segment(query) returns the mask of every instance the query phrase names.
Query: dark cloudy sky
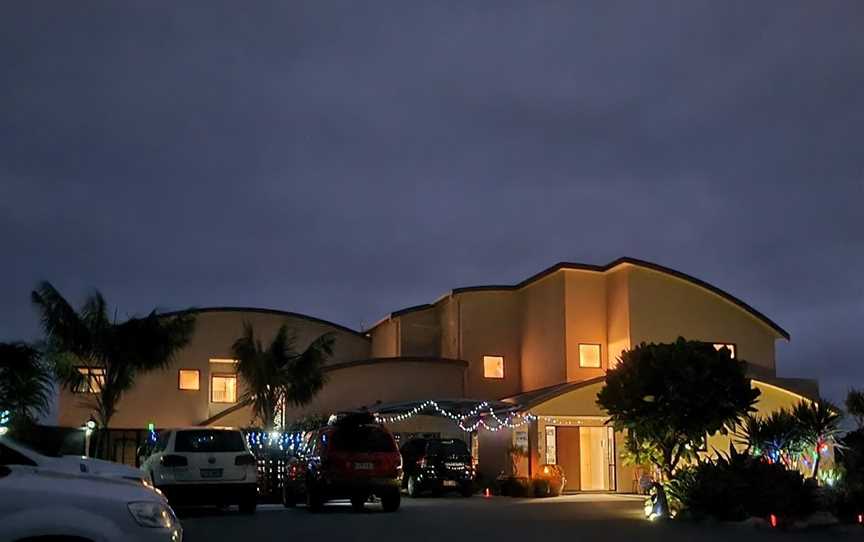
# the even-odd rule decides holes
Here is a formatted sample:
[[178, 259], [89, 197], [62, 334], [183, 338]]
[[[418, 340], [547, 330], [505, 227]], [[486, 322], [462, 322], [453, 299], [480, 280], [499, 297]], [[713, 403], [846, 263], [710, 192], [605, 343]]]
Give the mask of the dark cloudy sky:
[[624, 254], [649, 260], [698, 276], [746, 300], [790, 331], [793, 342], [778, 349], [781, 375], [819, 377], [827, 394], [838, 399], [852, 383], [864, 387], [864, 144], [864, 1], [696, 2], [383, 1], [379, 2], [56, 2], [3, 1], [0, 16], [0, 340], [35, 337], [38, 329], [27, 295], [38, 279], [47, 278], [76, 301], [97, 286], [124, 315], [160, 308], [217, 305], [263, 306], [303, 312], [355, 327], [371, 324], [391, 310], [432, 300], [454, 286], [517, 281], [560, 260], [604, 263]]

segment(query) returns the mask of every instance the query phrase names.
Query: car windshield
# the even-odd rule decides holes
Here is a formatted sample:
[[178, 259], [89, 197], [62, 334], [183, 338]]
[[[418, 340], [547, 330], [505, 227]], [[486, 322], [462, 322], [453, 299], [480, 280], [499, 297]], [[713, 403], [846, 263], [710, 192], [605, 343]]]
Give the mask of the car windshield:
[[9, 447], [37, 462], [40, 462], [49, 456], [35, 450], [31, 447], [11, 438], [5, 435], [0, 441], [0, 443], [6, 444]]
[[245, 451], [244, 443], [242, 434], [238, 431], [208, 430], [192, 430], [177, 432], [174, 448], [176, 452], [204, 452], [208, 453], [225, 452], [240, 452]]
[[397, 451], [395, 443], [390, 435], [383, 429], [376, 426], [363, 425], [359, 426], [340, 427], [333, 433], [331, 446], [334, 451], [347, 452], [392, 452]]
[[428, 443], [427, 451], [427, 455], [432, 456], [443, 456], [468, 455], [469, 453], [467, 446], [463, 441], [456, 439], [450, 440], [433, 440]]

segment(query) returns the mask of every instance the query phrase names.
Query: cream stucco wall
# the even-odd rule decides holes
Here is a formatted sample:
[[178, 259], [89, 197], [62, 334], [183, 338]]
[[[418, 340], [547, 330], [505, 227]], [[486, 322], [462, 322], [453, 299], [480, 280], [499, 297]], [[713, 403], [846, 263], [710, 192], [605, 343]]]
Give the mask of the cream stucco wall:
[[[334, 351], [330, 364], [369, 357], [369, 340], [362, 336], [322, 322], [276, 312], [227, 310], [223, 311], [206, 311], [196, 312], [196, 330], [189, 344], [179, 352], [170, 368], [140, 375], [133, 388], [122, 397], [118, 410], [111, 422], [113, 428], [144, 428], [150, 421], [161, 427], [195, 425], [233, 405], [210, 402], [210, 376], [214, 373], [233, 373], [235, 368], [230, 364], [210, 364], [210, 358], [231, 358], [231, 344], [241, 335], [244, 322], [250, 322], [257, 335], [265, 344], [270, 341], [282, 324], [287, 324], [296, 336], [296, 349], [305, 349], [311, 341], [325, 333], [332, 332], [335, 338]], [[90, 417], [91, 410], [80, 405], [81, 400], [90, 397], [65, 390], [59, 394], [59, 424], [65, 426], [79, 426]], [[199, 391], [178, 390], [178, 369], [197, 369], [199, 373]], [[243, 384], [239, 382], [238, 397]]]
[[[576, 270], [562, 270], [564, 285], [565, 329], [566, 351], [566, 381], [580, 381], [604, 375], [608, 365], [607, 336], [607, 292], [605, 275], [599, 272]], [[597, 368], [580, 367], [579, 344], [599, 344], [601, 353], [601, 367]]]
[[644, 342], [671, 342], [680, 336], [693, 340], [720, 343], [732, 343], [736, 345], [738, 358], [774, 371], [775, 365], [775, 341], [780, 336], [766, 324], [745, 310], [720, 296], [682, 279], [661, 272], [629, 265], [630, 329], [632, 346]]
[[522, 370], [522, 386], [524, 390], [537, 389], [566, 381], [566, 347], [565, 342], [564, 273], [556, 272], [525, 287], [519, 291], [522, 308], [521, 348]]
[[440, 357], [441, 329], [437, 311], [435, 307], [431, 307], [421, 310], [412, 311], [398, 317], [400, 335], [398, 356], [411, 356]]
[[629, 282], [629, 270], [626, 265], [606, 272], [607, 315], [607, 366], [611, 368], [616, 365], [621, 353], [626, 350], [631, 346], [630, 331]]
[[371, 357], [377, 358], [394, 357], [399, 356], [399, 323], [398, 319], [388, 319], [369, 331], [371, 338]]
[[[458, 306], [462, 337], [461, 358], [469, 362], [466, 391], [468, 397], [480, 399], [495, 399], [519, 393], [521, 389], [520, 307], [518, 298], [514, 292], [505, 290], [477, 291], [461, 293], [455, 296]], [[504, 379], [484, 378], [484, 363], [483, 359], [484, 355], [504, 357]]]

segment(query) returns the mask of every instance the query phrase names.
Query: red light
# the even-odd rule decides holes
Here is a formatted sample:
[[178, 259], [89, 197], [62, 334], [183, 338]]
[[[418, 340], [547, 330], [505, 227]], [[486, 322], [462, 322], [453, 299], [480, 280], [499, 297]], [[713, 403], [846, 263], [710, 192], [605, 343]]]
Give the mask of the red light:
[[[489, 488], [487, 487], [484, 491], [484, 497], [491, 497], [491, 492]], [[859, 514], [859, 521], [861, 517]]]
[[778, 524], [778, 519], [776, 515], [772, 514], [771, 514], [769, 520], [770, 518], [770, 523], [772, 527], [772, 528], [776, 528]]
[[864, 514], [859, 514], [857, 517], [858, 523], [860, 524], [864, 524]]

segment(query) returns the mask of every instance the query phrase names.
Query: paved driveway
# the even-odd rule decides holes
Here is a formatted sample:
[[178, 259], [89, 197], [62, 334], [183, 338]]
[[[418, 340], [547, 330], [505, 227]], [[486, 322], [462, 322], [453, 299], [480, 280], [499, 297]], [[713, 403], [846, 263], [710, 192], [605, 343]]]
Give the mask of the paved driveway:
[[385, 542], [506, 542], [603, 541], [668, 542], [700, 540], [746, 542], [752, 540], [789, 541], [854, 539], [862, 540], [864, 529], [855, 534], [821, 533], [782, 533], [721, 525], [696, 525], [679, 522], [652, 523], [642, 519], [642, 499], [610, 495], [577, 495], [548, 499], [473, 498], [403, 499], [402, 508], [395, 514], [382, 513], [379, 505], [367, 505], [368, 511], [362, 514], [354, 513], [348, 504], [330, 505], [322, 514], [309, 514], [302, 506], [290, 511], [275, 505], [261, 506], [255, 516], [240, 516], [236, 511], [187, 513], [182, 519], [188, 542], [251, 542], [304, 540], [325, 542], [347, 540]]

